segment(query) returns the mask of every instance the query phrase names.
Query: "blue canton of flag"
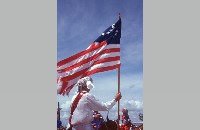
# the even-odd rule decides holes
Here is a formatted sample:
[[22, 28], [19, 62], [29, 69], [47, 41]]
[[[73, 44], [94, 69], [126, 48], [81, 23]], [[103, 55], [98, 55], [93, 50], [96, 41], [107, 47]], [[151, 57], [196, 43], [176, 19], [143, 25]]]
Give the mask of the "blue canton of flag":
[[120, 44], [121, 32], [121, 18], [119, 18], [119, 20], [114, 24], [105, 30], [101, 35], [102, 36], [100, 36], [93, 42], [97, 42], [99, 43], [103, 41], [107, 41], [107, 44]]

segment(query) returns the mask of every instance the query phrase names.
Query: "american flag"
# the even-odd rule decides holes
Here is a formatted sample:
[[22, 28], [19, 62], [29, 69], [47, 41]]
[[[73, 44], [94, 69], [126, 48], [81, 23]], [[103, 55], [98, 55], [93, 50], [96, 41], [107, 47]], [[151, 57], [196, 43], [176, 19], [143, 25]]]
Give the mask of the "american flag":
[[58, 75], [57, 84], [57, 93], [63, 95], [68, 95], [70, 91], [74, 86], [79, 79], [96, 73], [112, 70], [120, 67], [120, 48], [121, 28], [121, 18], [119, 18], [119, 20], [114, 24], [107, 28], [95, 41], [85, 50], [65, 59], [57, 63], [57, 71]]

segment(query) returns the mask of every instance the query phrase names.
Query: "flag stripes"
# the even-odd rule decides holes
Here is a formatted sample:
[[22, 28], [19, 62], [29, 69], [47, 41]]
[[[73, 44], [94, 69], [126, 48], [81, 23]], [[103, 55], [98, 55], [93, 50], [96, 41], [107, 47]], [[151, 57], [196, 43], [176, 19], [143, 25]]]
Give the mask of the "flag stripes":
[[70, 81], [70, 84], [68, 84], [65, 82], [64, 81], [65, 84], [62, 84], [62, 87], [60, 91], [59, 90], [59, 94], [63, 94], [64, 96], [64, 94], [68, 95], [68, 94], [73, 87], [80, 78], [87, 76], [89, 76], [96, 73], [107, 71], [115, 69], [120, 67], [120, 64], [116, 64], [116, 65], [104, 67], [94, 69], [91, 71], [86, 72], [84, 75], [80, 76], [75, 79]]
[[[69, 71], [75, 68], [80, 67], [80, 66], [85, 64], [85, 66], [88, 65], [90, 65], [88, 64], [92, 62], [90, 61], [96, 61], [100, 59], [106, 57], [104, 58], [109, 57], [110, 57], [117, 54], [114, 53], [112, 56], [112, 52], [118, 52], [121, 50], [118, 48], [114, 48], [110, 49], [102, 50], [101, 52], [94, 55], [86, 59], [80, 60], [80, 62], [78, 62], [75, 60], [73, 65], [69, 66], [69, 67], [57, 70], [59, 74], [60, 73], [61, 73]], [[119, 56], [119, 53], [118, 54]], [[103, 57], [100, 57], [101, 56]]]
[[81, 52], [74, 55], [61, 61], [57, 63], [58, 68], [59, 67], [73, 60], [77, 59], [77, 58], [86, 54], [90, 52], [94, 51], [94, 50], [106, 45], [107, 44], [105, 40], [104, 42], [102, 42], [93, 47]]
[[[57, 63], [60, 65], [57, 71], [58, 72], [58, 76], [61, 76], [60, 81], [59, 79], [60, 85], [61, 85], [58, 93], [62, 95], [65, 90], [67, 94], [69, 92], [66, 90], [65, 89], [75, 85], [76, 82], [81, 78], [85, 76], [88, 76], [98, 72], [103, 72], [103, 70], [108, 71], [108, 70], [117, 69], [115, 68], [119, 66], [115, 66], [116, 64], [119, 65], [120, 63], [120, 45], [118, 44], [111, 44], [107, 45], [106, 42], [107, 41], [103, 41], [101, 45], [103, 46], [96, 45], [90, 46], [90, 48], [84, 52], [77, 54], [76, 55], [77, 59], [73, 56], [62, 61], [63, 62]], [[69, 91], [72, 89], [68, 89]], [[69, 61], [72, 60], [74, 61]]]
[[70, 91], [74, 86], [80, 78], [82, 78], [86, 76], [89, 76], [96, 73], [112, 70], [120, 67], [120, 47], [121, 27], [121, 19], [118, 20], [118, 21], [103, 32], [101, 36], [96, 39], [87, 49], [72, 56], [61, 61], [57, 63], [57, 72], [58, 76], [57, 83], [57, 93], [59, 94], [68, 95]]
[[[59, 63], [58, 63], [57, 67], [58, 65], [58, 72], [67, 67], [69, 67], [73, 65], [75, 64], [73, 63], [77, 63], [83, 60], [93, 56], [96, 55], [98, 55], [98, 53], [103, 53], [103, 52], [100, 51], [105, 50], [104, 53], [106, 53], [108, 53], [110, 48], [120, 48], [120, 45], [116, 44], [112, 45], [113, 44], [109, 45], [106, 45], [106, 42], [104, 42], [105, 44], [99, 48], [96, 48], [96, 46], [92, 47], [88, 53], [87, 49], [84, 53], [79, 54], [81, 55], [77, 54], [76, 55], [76, 59], [73, 55], [71, 58], [68, 58], [64, 60]], [[111, 51], [117, 51], [115, 50], [110, 50]], [[107, 48], [107, 52], [106, 50]]]

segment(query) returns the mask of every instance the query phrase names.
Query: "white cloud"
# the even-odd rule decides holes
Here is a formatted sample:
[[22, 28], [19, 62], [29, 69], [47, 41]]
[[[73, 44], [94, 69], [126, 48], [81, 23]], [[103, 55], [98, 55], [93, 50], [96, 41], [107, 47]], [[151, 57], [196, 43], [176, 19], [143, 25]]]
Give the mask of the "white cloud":
[[62, 111], [65, 111], [69, 110], [71, 102], [72, 101], [68, 101], [68, 99], [65, 103], [61, 104]]
[[142, 101], [128, 100], [124, 100], [126, 101], [122, 102], [122, 107], [123, 105], [125, 109], [126, 108], [129, 110], [134, 110], [141, 111], [143, 108], [143, 102]]
[[69, 114], [66, 113], [68, 112], [64, 112], [64, 114], [60, 117], [63, 119], [68, 119], [69, 118]]
[[[118, 87], [118, 79], [117, 75], [107, 75], [110, 74], [105, 72], [104, 74], [100, 74], [92, 76], [94, 80], [94, 83], [95, 87], [90, 93], [95, 95], [98, 99], [104, 102], [112, 100], [117, 92]], [[132, 75], [128, 74], [126, 75], [121, 75], [121, 86], [122, 98], [122, 102], [129, 100], [142, 100], [143, 85], [142, 80], [142, 75], [138, 74], [139, 75]], [[60, 103], [63, 110], [67, 110], [67, 108], [69, 108], [71, 100], [72, 97], [76, 90], [74, 87], [70, 93], [69, 97], [65, 96], [58, 96], [58, 100]], [[130, 87], [133, 86], [135, 87]], [[106, 75], [108, 76], [105, 76]]]

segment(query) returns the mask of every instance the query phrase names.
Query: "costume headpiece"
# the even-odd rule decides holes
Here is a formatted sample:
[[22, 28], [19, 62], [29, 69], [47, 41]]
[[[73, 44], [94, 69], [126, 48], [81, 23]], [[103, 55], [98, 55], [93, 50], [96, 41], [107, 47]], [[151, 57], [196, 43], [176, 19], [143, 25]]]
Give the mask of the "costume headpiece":
[[82, 90], [83, 87], [88, 87], [86, 88], [90, 89], [94, 88], [93, 81], [94, 80], [90, 77], [88, 76], [83, 78], [82, 78], [78, 80], [77, 84], [78, 88], [78, 91]]

